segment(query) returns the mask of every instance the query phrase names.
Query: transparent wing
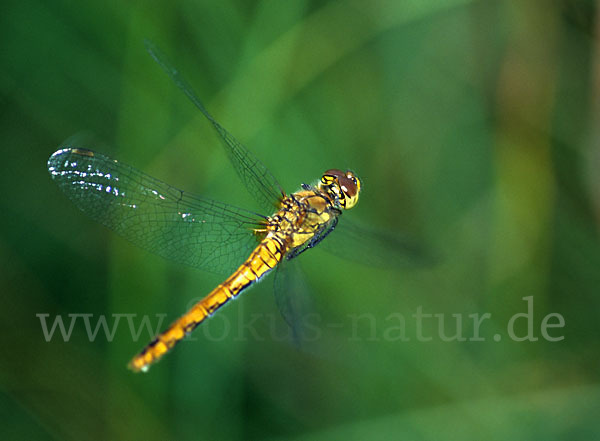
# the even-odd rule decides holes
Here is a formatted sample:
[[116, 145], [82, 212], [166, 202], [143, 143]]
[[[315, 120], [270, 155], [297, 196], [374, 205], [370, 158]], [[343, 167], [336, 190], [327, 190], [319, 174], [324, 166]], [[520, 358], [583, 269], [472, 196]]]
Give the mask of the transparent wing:
[[125, 164], [89, 150], [68, 147], [57, 151], [48, 159], [48, 169], [52, 177], [64, 193], [86, 214], [140, 247], [173, 261], [219, 273], [230, 273], [245, 260], [259, 240], [253, 229], [258, 228], [262, 217], [246, 210], [183, 192]]
[[276, 304], [285, 321], [290, 326], [293, 342], [300, 347], [305, 338], [306, 332], [305, 320], [312, 311], [312, 303], [310, 293], [310, 289], [301, 269], [297, 258], [292, 259], [284, 259], [277, 267], [274, 280], [274, 292]]
[[224, 128], [218, 123], [206, 109], [191, 87], [172, 64], [168, 62], [166, 58], [156, 46], [150, 40], [145, 40], [145, 44], [148, 51], [153, 58], [210, 122], [217, 132], [222, 141], [229, 158], [237, 173], [249, 192], [262, 207], [270, 211], [277, 206], [280, 199], [286, 195], [274, 176], [261, 161], [239, 142]]
[[317, 247], [340, 257], [368, 265], [386, 268], [413, 267], [433, 265], [437, 260], [429, 249], [421, 242], [409, 236], [378, 229], [349, 220], [346, 216], [342, 216], [335, 229]]

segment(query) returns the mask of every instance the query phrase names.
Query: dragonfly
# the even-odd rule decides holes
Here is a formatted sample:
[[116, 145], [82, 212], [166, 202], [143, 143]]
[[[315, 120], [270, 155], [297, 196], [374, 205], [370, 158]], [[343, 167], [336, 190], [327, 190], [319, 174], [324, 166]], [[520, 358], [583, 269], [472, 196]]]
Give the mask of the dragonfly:
[[[135, 372], [145, 371], [203, 322], [227, 303], [255, 284], [267, 274], [320, 243], [334, 231], [343, 212], [356, 206], [361, 190], [361, 180], [350, 170], [332, 169], [326, 170], [315, 184], [302, 184], [300, 190], [289, 194], [284, 192], [274, 176], [261, 161], [215, 120], [183, 77], [151, 41], [145, 41], [147, 51], [215, 129], [235, 170], [251, 195], [270, 214], [264, 215], [180, 190], [121, 162], [78, 145], [65, 145], [50, 156], [47, 165], [54, 182], [81, 211], [136, 245], [170, 260], [213, 272], [231, 274], [227, 278], [160, 334], [129, 362], [128, 367]], [[347, 230], [354, 239], [388, 241], [358, 227]], [[281, 301], [280, 309], [289, 323], [292, 318]]]

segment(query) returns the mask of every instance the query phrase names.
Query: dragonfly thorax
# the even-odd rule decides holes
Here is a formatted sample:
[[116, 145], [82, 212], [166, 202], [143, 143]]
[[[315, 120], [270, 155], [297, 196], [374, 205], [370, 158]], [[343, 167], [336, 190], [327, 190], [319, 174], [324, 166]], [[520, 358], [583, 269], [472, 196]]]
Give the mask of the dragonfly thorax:
[[315, 187], [307, 190], [302, 190], [286, 197], [281, 202], [280, 209], [267, 219], [266, 231], [268, 236], [275, 237], [283, 244], [286, 250], [290, 250], [300, 246], [311, 240], [328, 224], [342, 212], [334, 205], [330, 195]]

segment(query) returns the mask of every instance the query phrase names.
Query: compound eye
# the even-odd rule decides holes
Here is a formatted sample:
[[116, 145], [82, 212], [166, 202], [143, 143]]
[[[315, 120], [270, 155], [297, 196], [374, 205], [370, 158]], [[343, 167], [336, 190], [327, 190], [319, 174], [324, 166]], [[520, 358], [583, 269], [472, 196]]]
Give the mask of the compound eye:
[[347, 170], [344, 177], [350, 180], [356, 185], [358, 185], [358, 180], [354, 174], [351, 170]]
[[345, 173], [338, 169], [329, 169], [323, 173], [323, 177], [327, 176], [328, 177], [333, 178], [337, 178], [344, 177], [345, 175]]
[[345, 195], [352, 197], [357, 194], [357, 186], [356, 182], [352, 179], [346, 176], [343, 177], [339, 179], [340, 186]]

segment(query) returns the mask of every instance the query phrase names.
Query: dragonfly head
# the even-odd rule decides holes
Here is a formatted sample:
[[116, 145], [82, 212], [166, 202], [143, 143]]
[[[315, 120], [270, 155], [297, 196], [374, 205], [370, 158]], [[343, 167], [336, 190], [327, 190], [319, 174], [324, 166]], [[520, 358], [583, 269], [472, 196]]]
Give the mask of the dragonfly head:
[[353, 172], [348, 170], [346, 172], [336, 169], [330, 169], [324, 173], [319, 184], [319, 188], [329, 194], [332, 198], [342, 209], [349, 209], [356, 205], [358, 201], [361, 184], [359, 178], [355, 176]]

